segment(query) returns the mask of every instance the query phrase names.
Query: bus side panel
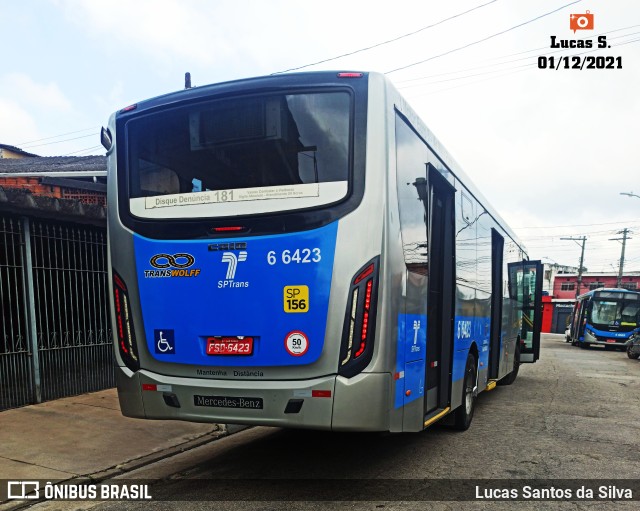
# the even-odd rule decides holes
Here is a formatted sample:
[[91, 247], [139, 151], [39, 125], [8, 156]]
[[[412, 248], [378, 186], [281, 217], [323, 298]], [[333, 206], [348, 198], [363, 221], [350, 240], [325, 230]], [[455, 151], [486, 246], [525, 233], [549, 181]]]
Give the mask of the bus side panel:
[[388, 405], [391, 399], [391, 390], [392, 383], [390, 373], [363, 373], [349, 379], [340, 377], [336, 379], [332, 429], [338, 431], [390, 431], [390, 417]]
[[119, 403], [122, 414], [127, 417], [138, 418], [146, 418], [138, 372], [133, 373], [125, 367], [118, 367], [115, 372]]

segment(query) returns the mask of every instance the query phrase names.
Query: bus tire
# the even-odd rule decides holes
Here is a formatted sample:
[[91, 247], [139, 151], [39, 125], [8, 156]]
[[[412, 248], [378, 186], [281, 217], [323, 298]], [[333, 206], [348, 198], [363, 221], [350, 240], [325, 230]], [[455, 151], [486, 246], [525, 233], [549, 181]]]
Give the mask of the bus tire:
[[470, 353], [467, 358], [463, 387], [462, 398], [462, 404], [455, 410], [453, 428], [460, 431], [464, 431], [468, 429], [472, 421], [474, 413], [477, 395], [477, 362], [475, 356]]
[[633, 359], [637, 359], [640, 357], [640, 353], [639, 353], [636, 351], [632, 350], [632, 348], [627, 346], [626, 351], [628, 358]]
[[498, 381], [498, 385], [504, 385], [504, 386], [513, 384], [518, 376], [520, 364], [520, 344], [518, 340], [516, 347], [514, 358], [514, 366], [511, 372], [505, 377]]

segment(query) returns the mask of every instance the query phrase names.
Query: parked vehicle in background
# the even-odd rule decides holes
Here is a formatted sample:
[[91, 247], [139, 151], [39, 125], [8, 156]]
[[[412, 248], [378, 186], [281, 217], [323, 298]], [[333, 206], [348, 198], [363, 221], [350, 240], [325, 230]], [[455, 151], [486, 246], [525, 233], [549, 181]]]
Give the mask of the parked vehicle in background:
[[627, 347], [626, 349], [628, 357], [632, 359], [638, 359], [640, 356], [640, 335], [635, 334], [630, 337], [627, 343]]
[[623, 289], [614, 288], [593, 290], [578, 297], [574, 309], [568, 339], [574, 346], [578, 345], [584, 349], [592, 345], [601, 345], [608, 349], [624, 349], [631, 337], [637, 334], [640, 330], [640, 293]]

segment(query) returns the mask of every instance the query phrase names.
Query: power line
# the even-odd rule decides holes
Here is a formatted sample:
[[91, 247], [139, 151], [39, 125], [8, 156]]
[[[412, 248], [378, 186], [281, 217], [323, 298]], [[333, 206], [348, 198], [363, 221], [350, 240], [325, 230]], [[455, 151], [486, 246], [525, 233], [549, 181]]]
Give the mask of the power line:
[[581, 224], [567, 224], [551, 226], [530, 226], [513, 228], [518, 230], [523, 229], [540, 229], [538, 228], [547, 229], [551, 228], [572, 227], [580, 227], [599, 226], [604, 225], [627, 224], [632, 223], [640, 221], [640, 219], [635, 219], [633, 220], [601, 223]]
[[403, 35], [363, 48], [333, 57], [324, 59], [316, 62], [272, 73], [273, 74], [280, 74], [305, 68], [335, 60], [379, 47], [416, 34], [444, 23], [496, 2], [498, 0], [492, 0], [484, 4], [479, 5], [470, 9], [439, 21], [435, 23]]
[[88, 151], [92, 151], [94, 150], [102, 147], [101, 145], [97, 145], [92, 147], [86, 148], [71, 152], [66, 153], [66, 155], [71, 155]]
[[[507, 76], [532, 69], [536, 66], [536, 63], [524, 64], [526, 65], [512, 67], [500, 70], [483, 73], [479, 73], [478, 75], [495, 73], [501, 71], [505, 71], [505, 73], [479, 80], [472, 81], [453, 86], [418, 94], [408, 94], [407, 97], [412, 98], [420, 97], [447, 91], [457, 88], [463, 87]], [[587, 51], [573, 54], [568, 56], [571, 57], [599, 51], [603, 51], [605, 49], [597, 48]], [[640, 41], [640, 38], [628, 41], [627, 41], [611, 46], [612, 47], [620, 46]], [[552, 52], [548, 52], [547, 55], [554, 53], [560, 53], [568, 50], [566, 48]], [[458, 80], [469, 78], [469, 76], [464, 76], [456, 78]], [[421, 86], [430, 85], [428, 84], [424, 84]], [[526, 59], [517, 59], [521, 61]], [[430, 82], [434, 84], [439, 82]]]
[[518, 69], [512, 70], [502, 70], [507, 72], [501, 74], [493, 76], [488, 77], [483, 79], [472, 81], [436, 90], [426, 92], [418, 94], [408, 94], [407, 97], [410, 98], [415, 98], [447, 91], [457, 88], [464, 87], [496, 79], [523, 72], [533, 68], [534, 64], [529, 64]]
[[62, 140], [53, 142], [50, 142], [42, 144], [32, 145], [28, 147], [30, 149], [35, 147], [39, 147], [49, 145], [57, 144], [79, 139], [98, 136], [94, 133], [89, 134], [81, 136]]
[[527, 68], [532, 66], [535, 64], [525, 64], [507, 69], [500, 69], [458, 77], [451, 78], [433, 81], [429, 82], [425, 84], [418, 84], [410, 85], [403, 87], [399, 87], [399, 89], [406, 89], [410, 87], [422, 87], [426, 85], [448, 82], [481, 76], [494, 73], [503, 73], [505, 74], [499, 76], [505, 76], [513, 73], [505, 73], [504, 72], [518, 69], [523, 68]]
[[[461, 73], [505, 65], [531, 59], [531, 56], [490, 64], [430, 75], [403, 80], [396, 82], [398, 89], [407, 89], [411, 87], [419, 87], [426, 84], [420, 84], [400, 85], [432, 78]], [[545, 46], [512, 54], [495, 57], [485, 60], [496, 60], [549, 49], [549, 47]], [[583, 38], [582, 40], [592, 39], [600, 36], [640, 26], [640, 25], [632, 25], [600, 34]], [[504, 69], [495, 69], [497, 70], [484, 72], [471, 75], [467, 75], [442, 81], [449, 81], [457, 79], [463, 79], [484, 74], [495, 73], [506, 70]], [[563, 48], [552, 52], [545, 51], [546, 55], [565, 52], [572, 49], [567, 48]], [[635, 32], [610, 38], [610, 40], [640, 34], [640, 32]], [[533, 65], [531, 64], [523, 64], [525, 65], [508, 68], [509, 69], [518, 69], [518, 67], [523, 67]], [[612, 46], [617, 46], [634, 41], [629, 41]], [[441, 82], [429, 82], [429, 84]], [[601, 49], [597, 48], [594, 51]]]
[[[570, 236], [575, 233], [575, 231], [572, 233], [559, 233], [543, 235], [531, 235], [533, 236], [520, 235], [521, 239], [533, 241], [544, 240], [552, 240], [562, 236]], [[607, 230], [605, 231], [586, 231], [586, 234], [596, 237], [605, 237], [617, 234], [618, 230]], [[630, 228], [634, 229], [638, 229], [638, 226], [631, 226]], [[585, 232], [582, 228], [580, 231]]]
[[425, 63], [426, 62], [436, 59], [486, 41], [509, 32], [526, 25], [559, 11], [571, 5], [581, 2], [583, 0], [576, 0], [556, 9], [538, 16], [527, 21], [514, 26], [481, 39], [448, 51], [411, 64], [405, 65], [389, 71], [385, 72], [385, 74], [389, 74]]
[[98, 127], [90, 127], [92, 128], [88, 128], [80, 130], [70, 132], [58, 135], [43, 138], [24, 142], [22, 142], [15, 145], [20, 146], [28, 145], [33, 143], [52, 139], [74, 134], [79, 133], [90, 130], [97, 130], [100, 128]]

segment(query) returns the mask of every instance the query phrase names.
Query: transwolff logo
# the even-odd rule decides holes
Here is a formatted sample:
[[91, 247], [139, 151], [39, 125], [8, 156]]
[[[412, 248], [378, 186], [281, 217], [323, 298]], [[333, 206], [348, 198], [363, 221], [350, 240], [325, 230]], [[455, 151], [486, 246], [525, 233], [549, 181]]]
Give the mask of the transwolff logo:
[[242, 250], [237, 255], [232, 252], [223, 252], [221, 262], [225, 262], [229, 265], [227, 267], [226, 280], [222, 280], [218, 282], [218, 288], [244, 288], [249, 287], [249, 282], [236, 282], [235, 277], [239, 261], [240, 262], [246, 261], [248, 256], [247, 251]]

